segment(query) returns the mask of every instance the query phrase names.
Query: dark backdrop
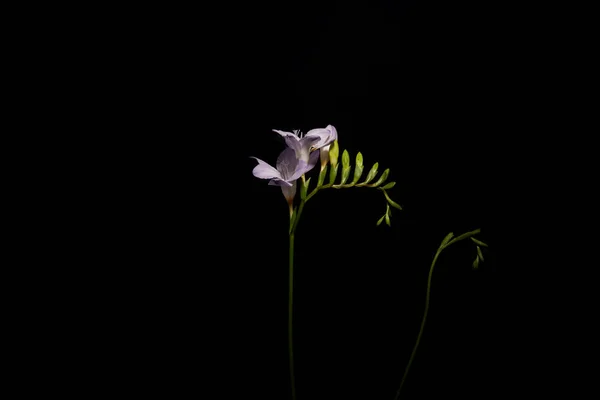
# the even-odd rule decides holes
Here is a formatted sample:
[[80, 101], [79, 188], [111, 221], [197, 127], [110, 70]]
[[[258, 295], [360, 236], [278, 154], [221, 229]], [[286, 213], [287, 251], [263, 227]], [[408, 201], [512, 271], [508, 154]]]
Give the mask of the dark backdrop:
[[367, 168], [377, 161], [397, 184], [389, 193], [405, 210], [393, 212], [391, 227], [374, 225], [386, 208], [381, 192], [363, 188], [322, 191], [307, 204], [298, 228], [296, 243], [295, 332], [298, 399], [393, 399], [415, 340], [423, 311], [428, 268], [440, 242], [449, 231], [458, 234], [481, 227], [480, 239], [491, 245], [479, 270], [470, 268], [476, 252], [471, 242], [462, 242], [444, 252], [434, 272], [430, 316], [403, 395], [407, 400], [439, 397], [490, 398], [540, 390], [539, 368], [555, 355], [546, 352], [531, 329], [541, 307], [541, 298], [527, 298], [521, 256], [531, 250], [524, 230], [535, 236], [541, 231], [530, 211], [539, 205], [528, 194], [544, 184], [530, 153], [539, 149], [537, 122], [555, 126], [563, 122], [548, 110], [551, 88], [545, 84], [550, 75], [538, 59], [553, 44], [552, 33], [540, 34], [544, 22], [531, 26], [530, 11], [503, 3], [398, 1], [250, 4], [131, 12], [135, 29], [117, 42], [127, 94], [114, 99], [132, 118], [131, 131], [122, 142], [125, 156], [133, 164], [120, 184], [119, 199], [113, 199], [120, 214], [119, 247], [128, 254], [116, 268], [119, 292], [108, 328], [115, 353], [106, 382], [128, 382], [132, 394], [141, 391], [177, 397], [184, 393], [211, 399], [259, 398], [280, 400], [289, 398], [287, 352], [287, 207], [279, 189], [253, 177], [254, 156], [273, 164], [285, 145], [271, 129], [306, 131], [331, 124], [338, 129], [340, 146], [353, 156], [362, 151]]

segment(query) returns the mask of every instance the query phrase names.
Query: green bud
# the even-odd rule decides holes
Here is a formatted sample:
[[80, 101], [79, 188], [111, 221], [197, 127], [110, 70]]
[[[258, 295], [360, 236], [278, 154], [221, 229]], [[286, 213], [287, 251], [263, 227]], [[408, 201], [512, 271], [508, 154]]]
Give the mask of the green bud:
[[347, 150], [344, 150], [342, 156], [342, 165], [344, 168], [350, 166], [350, 158], [349, 154]]
[[326, 165], [320, 172], [319, 174], [317, 187], [321, 187], [323, 185], [327, 172], [328, 166]]
[[361, 176], [364, 168], [362, 164], [360, 165], [357, 164], [355, 167], [353, 180], [351, 184], [353, 185], [357, 183]]
[[476, 244], [483, 247], [488, 247], [488, 245], [484, 243], [473, 237], [469, 238]]
[[472, 265], [473, 269], [475, 269], [475, 270], [479, 268], [479, 257], [476, 257]]
[[367, 176], [365, 180], [361, 183], [356, 186], [363, 186], [370, 182], [377, 174], [378, 170], [378, 163], [376, 162], [372, 167]]
[[484, 258], [480, 247], [478, 245], [477, 248], [478, 257], [483, 263], [484, 259]]
[[402, 207], [398, 204], [393, 201], [388, 195], [386, 191], [382, 188], [377, 188], [382, 190], [387, 201], [391, 206], [399, 210], [402, 210]]
[[363, 167], [363, 157], [361, 153], [359, 152], [358, 151], [356, 158], [356, 164], [357, 168], [358, 166]]
[[383, 221], [387, 214], [383, 216], [378, 220], [376, 225], [379, 226]]
[[331, 145], [329, 149], [329, 161], [332, 167], [336, 167], [338, 163], [339, 151], [339, 147], [338, 142], [336, 139]]
[[335, 165], [332, 164], [330, 172], [329, 183], [329, 184], [333, 185], [335, 180], [337, 176], [338, 168], [339, 167], [337, 164]]
[[450, 232], [443, 240], [440, 246], [440, 247], [444, 247], [454, 235], [453, 232]]
[[374, 187], [376, 187], [383, 183], [387, 178], [389, 174], [389, 169], [390, 168], [386, 169], [380, 177], [378, 181], [371, 185]]
[[350, 174], [351, 168], [348, 164], [348, 166], [343, 166], [342, 173], [342, 175], [340, 185], [341, 185], [345, 184]]
[[460, 235], [453, 239], [451, 243], [454, 243], [459, 241], [473, 236], [479, 233], [480, 233], [480, 229], [476, 229], [476, 230], [468, 232], [465, 233]]
[[385, 220], [387, 225], [390, 226], [391, 226], [390, 218], [389, 214], [390, 212], [389, 205], [385, 205], [387, 206], [387, 208], [385, 216]]

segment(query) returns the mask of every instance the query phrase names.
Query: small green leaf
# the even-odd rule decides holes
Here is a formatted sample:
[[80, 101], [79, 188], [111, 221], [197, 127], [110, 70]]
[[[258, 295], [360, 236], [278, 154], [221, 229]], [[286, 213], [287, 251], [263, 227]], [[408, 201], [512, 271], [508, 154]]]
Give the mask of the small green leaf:
[[330, 171], [329, 184], [331, 185], [333, 184], [337, 176], [337, 174], [339, 166], [337, 165], [333, 166], [333, 164]]
[[390, 218], [389, 214], [390, 210], [389, 209], [389, 205], [387, 205], [387, 210], [385, 216], [385, 220], [387, 225], [390, 226], [391, 226]]
[[383, 221], [387, 214], [383, 216], [378, 220], [376, 225], [379, 226]]
[[473, 237], [469, 238], [475, 243], [480, 246], [487, 247], [488, 247], [488, 245], [484, 243]]
[[376, 187], [383, 183], [387, 178], [389, 174], [389, 169], [390, 168], [386, 169], [380, 177], [378, 181], [371, 185], [374, 187]]
[[402, 210], [402, 207], [398, 204], [393, 201], [388, 195], [386, 191], [381, 188], [387, 201], [391, 206], [399, 210]]
[[361, 153], [359, 152], [358, 151], [356, 158], [356, 166], [360, 166], [363, 167], [363, 157]]
[[344, 168], [350, 166], [350, 158], [349, 154], [347, 150], [344, 150], [342, 156], [342, 165]]
[[479, 257], [476, 257], [472, 265], [473, 269], [475, 269], [475, 270], [479, 268]]
[[384, 186], [380, 188], [377, 188], [382, 190], [385, 189], [389, 189], [393, 188], [396, 184], [396, 182], [390, 182], [388, 183]]
[[483, 263], [484, 259], [484, 258], [480, 247], [478, 245], [477, 248], [478, 257]]
[[319, 174], [317, 187], [321, 187], [323, 185], [327, 172], [328, 166], [326, 165], [323, 170], [321, 170]]
[[440, 246], [440, 247], [444, 247], [448, 242], [454, 235], [453, 232], [448, 233], [446, 236], [443, 240]]
[[367, 176], [365, 180], [361, 183], [356, 186], [363, 186], [370, 182], [377, 174], [378, 170], [378, 163], [376, 162], [372, 167]]

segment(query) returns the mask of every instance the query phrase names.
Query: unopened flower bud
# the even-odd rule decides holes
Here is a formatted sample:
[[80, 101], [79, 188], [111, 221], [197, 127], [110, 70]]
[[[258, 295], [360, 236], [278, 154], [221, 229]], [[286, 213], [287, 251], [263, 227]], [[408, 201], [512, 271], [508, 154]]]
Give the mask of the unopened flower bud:
[[339, 147], [338, 142], [336, 139], [331, 145], [328, 151], [329, 160], [330, 164], [334, 167], [337, 166], [338, 162], [339, 154]]

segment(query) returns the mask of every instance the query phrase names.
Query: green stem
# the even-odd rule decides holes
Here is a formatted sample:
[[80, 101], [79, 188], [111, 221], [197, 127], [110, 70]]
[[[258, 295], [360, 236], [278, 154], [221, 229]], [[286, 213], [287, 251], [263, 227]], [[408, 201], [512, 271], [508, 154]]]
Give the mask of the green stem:
[[305, 204], [307, 199], [301, 201], [296, 214], [291, 223], [289, 238], [289, 287], [288, 310], [288, 339], [289, 361], [290, 378], [292, 395], [292, 399], [296, 400], [296, 398], [294, 364], [293, 341], [293, 291], [294, 287], [293, 283], [294, 275], [294, 246], [295, 232]]
[[442, 251], [451, 245], [457, 242], [473, 236], [480, 233], [480, 229], [477, 229], [463, 234], [453, 239], [446, 243], [446, 241], [452, 237], [452, 233], [449, 234], [439, 247], [435, 255], [430, 268], [427, 284], [426, 299], [424, 313], [419, 333], [414, 347], [407, 365], [399, 388], [396, 394], [395, 400], [399, 399], [401, 390], [403, 386], [417, 351], [424, 329], [429, 309], [432, 278], [435, 264]]
[[404, 384], [410, 368], [416, 354], [424, 329], [429, 309], [430, 299], [431, 284], [434, 267], [438, 257], [442, 250], [441, 246], [436, 253], [430, 268], [427, 284], [425, 307], [423, 318], [421, 324], [420, 330], [414, 347], [407, 365], [399, 388], [396, 395], [395, 400], [398, 400], [402, 388]]
[[[294, 365], [293, 342], [293, 281], [294, 251], [294, 228], [289, 237], [289, 290], [288, 313], [288, 339], [289, 361], [290, 377], [291, 383], [292, 399], [296, 400]], [[299, 215], [297, 215], [296, 220], [298, 219]]]

